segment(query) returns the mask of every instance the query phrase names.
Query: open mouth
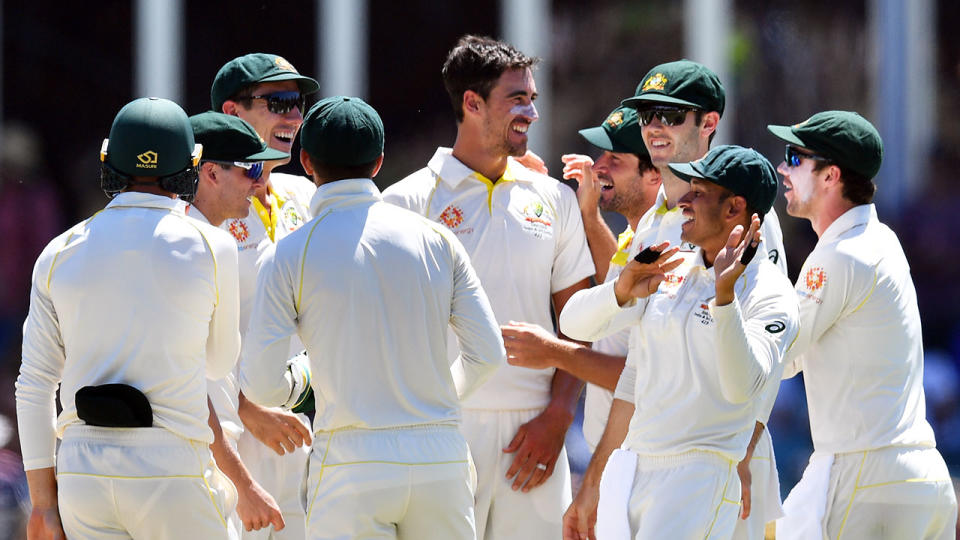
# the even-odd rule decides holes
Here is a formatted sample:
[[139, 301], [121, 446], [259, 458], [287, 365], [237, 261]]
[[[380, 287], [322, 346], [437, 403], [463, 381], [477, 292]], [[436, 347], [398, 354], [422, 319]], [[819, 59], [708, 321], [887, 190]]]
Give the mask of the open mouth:
[[525, 122], [516, 122], [512, 124], [510, 129], [515, 133], [522, 135], [526, 135], [529, 128], [529, 124]]
[[600, 186], [601, 191], [610, 191], [614, 189], [614, 184], [610, 179], [602, 177], [603, 176], [598, 176], [598, 182]]
[[273, 133], [274, 138], [282, 143], [287, 144], [291, 144], [293, 141], [295, 132], [292, 130], [279, 130]]

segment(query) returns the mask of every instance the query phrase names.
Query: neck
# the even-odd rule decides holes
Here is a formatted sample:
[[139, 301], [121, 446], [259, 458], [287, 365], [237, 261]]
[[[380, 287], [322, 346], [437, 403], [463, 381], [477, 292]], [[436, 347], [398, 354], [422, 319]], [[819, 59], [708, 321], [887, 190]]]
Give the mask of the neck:
[[666, 166], [659, 169], [661, 174], [663, 187], [666, 195], [666, 204], [667, 208], [672, 210], [677, 204], [680, 198], [684, 196], [689, 190], [689, 183], [679, 178]]
[[478, 172], [493, 182], [497, 181], [505, 172], [507, 164], [507, 156], [492, 153], [490, 149], [483, 145], [479, 137], [465, 133], [466, 127], [461, 123], [458, 128], [458, 134], [452, 150], [452, 155], [471, 169]]
[[825, 204], [821, 211], [810, 217], [811, 224], [818, 237], [822, 237], [827, 228], [841, 216], [848, 211], [858, 205], [841, 198]]
[[225, 216], [220, 215], [214, 211], [215, 205], [209, 203], [203, 198], [198, 195], [192, 203], [192, 206], [203, 215], [206, 220], [213, 226], [218, 227], [225, 221]]

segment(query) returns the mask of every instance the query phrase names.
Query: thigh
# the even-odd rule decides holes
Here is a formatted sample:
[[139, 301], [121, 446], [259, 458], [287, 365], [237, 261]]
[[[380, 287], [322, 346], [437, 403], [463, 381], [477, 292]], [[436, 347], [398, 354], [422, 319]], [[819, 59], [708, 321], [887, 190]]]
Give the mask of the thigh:
[[336, 540], [359, 539], [396, 539], [396, 524], [401, 518], [407, 498], [407, 474], [405, 465], [368, 463], [314, 467], [313, 461], [307, 487], [312, 500], [308, 501], [307, 526], [307, 538]]
[[668, 538], [680, 540], [727, 538], [732, 536], [739, 512], [740, 486], [734, 463], [722, 464], [709, 459], [653, 471], [638, 471], [630, 504], [631, 528], [636, 532], [634, 538], [640, 540]]
[[827, 515], [827, 532], [830, 538], [906, 538], [929, 539], [952, 538], [955, 533], [957, 504], [947, 468], [936, 449], [906, 449], [888, 448], [838, 458], [832, 476]]
[[[178, 540], [186, 538], [224, 539], [237, 540], [236, 531], [230, 528], [228, 522], [229, 512], [225, 512], [225, 502], [229, 497], [224, 481], [229, 482], [226, 478], [215, 479], [212, 474], [204, 478], [126, 479], [115, 481], [115, 496], [122, 501], [123, 522], [133, 537], [139, 540]], [[216, 470], [214, 474], [223, 474]]]
[[413, 465], [408, 467], [410, 478], [410, 498], [404, 515], [398, 525], [398, 538], [413, 540], [423, 539], [452, 540], [474, 540], [476, 536], [474, 514], [471, 463], [450, 463], [430, 465]]
[[109, 479], [100, 477], [65, 474], [57, 476], [58, 504], [62, 525], [68, 538], [130, 539], [130, 535], [120, 523], [117, 516], [116, 509], [110, 496], [112, 490]]
[[562, 536], [562, 515], [571, 502], [571, 481], [568, 461], [565, 448], [558, 458], [552, 475], [544, 483], [528, 492], [511, 490], [512, 480], [507, 480], [505, 475], [510, 463], [511, 455], [506, 455], [503, 461], [497, 494], [493, 501], [487, 521], [486, 538], [492, 540], [508, 539], [529, 540], [554, 540]]

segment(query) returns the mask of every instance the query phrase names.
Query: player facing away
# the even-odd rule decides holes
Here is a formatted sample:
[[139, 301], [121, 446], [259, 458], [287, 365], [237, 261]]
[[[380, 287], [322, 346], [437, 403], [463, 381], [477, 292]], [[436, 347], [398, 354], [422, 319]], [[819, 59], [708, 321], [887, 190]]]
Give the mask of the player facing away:
[[[439, 148], [426, 166], [384, 191], [384, 200], [412, 210], [450, 229], [463, 244], [490, 300], [499, 323], [526, 322], [552, 332], [551, 304], [558, 314], [573, 292], [587, 287], [595, 270], [587, 246], [575, 193], [557, 180], [525, 168], [514, 159], [527, 153], [527, 129], [539, 116], [533, 101], [538, 97], [532, 67], [536, 61], [507, 44], [488, 38], [465, 35], [448, 54], [442, 72], [457, 122], [457, 137], [452, 148]], [[582, 383], [568, 372], [552, 369], [531, 369], [506, 365], [464, 403], [462, 430], [469, 443], [479, 473], [476, 500], [478, 537], [482, 539], [556, 539], [561, 533], [559, 518], [571, 497], [570, 472], [563, 440], [572, 420]], [[454, 345], [448, 354], [453, 359], [458, 351]]]
[[785, 378], [803, 372], [814, 451], [803, 477], [784, 502], [786, 516], [777, 522], [777, 538], [898, 538], [939, 539], [954, 538], [957, 519], [957, 502], [948, 470], [935, 445], [934, 433], [925, 416], [921, 322], [909, 265], [894, 231], [879, 221], [872, 199], [876, 189], [872, 179], [880, 169], [883, 152], [882, 139], [873, 125], [859, 114], [846, 111], [824, 111], [792, 126], [768, 125], [769, 131], [787, 143], [784, 161], [778, 167], [786, 189], [787, 213], [808, 220], [820, 239], [802, 267], [795, 290], [800, 305], [801, 331], [788, 356]]
[[[104, 538], [232, 538], [225, 519], [237, 500], [234, 487], [215, 465], [209, 447], [214, 438], [208, 423], [207, 381], [224, 377], [234, 366], [241, 346], [238, 329], [237, 254], [233, 240], [221, 230], [185, 216], [185, 201], [195, 194], [201, 148], [195, 143], [188, 117], [176, 103], [156, 98], [141, 98], [121, 108], [101, 149], [101, 186], [112, 199], [103, 210], [52, 240], [37, 260], [33, 276], [30, 311], [24, 327], [23, 358], [16, 393], [21, 445], [33, 506], [28, 531], [30, 538]], [[59, 388], [63, 411], [55, 418], [55, 391]]]
[[[725, 145], [710, 151], [702, 160], [670, 165], [674, 175], [688, 182], [690, 190], [677, 201], [685, 219], [681, 240], [698, 247], [692, 251], [657, 243], [627, 264], [617, 279], [574, 295], [560, 316], [561, 329], [576, 338], [594, 340], [632, 325], [629, 350], [605, 431], [586, 472], [580, 493], [564, 516], [564, 539], [593, 539], [598, 503], [621, 515], [623, 536], [638, 539], [667, 538], [730, 538], [739, 512], [740, 484], [736, 468], [754, 434], [756, 398], [781, 379], [783, 353], [796, 335], [798, 309], [788, 279], [764, 256], [752, 257], [759, 246], [760, 216], [768, 213], [777, 192], [774, 167], [754, 150]], [[609, 457], [622, 443], [624, 451], [618, 460], [626, 466], [615, 472], [620, 496], [599, 499], [599, 482]]]
[[[503, 343], [490, 306], [462, 245], [448, 229], [408, 211], [383, 202], [373, 180], [383, 161], [384, 128], [377, 111], [358, 98], [338, 96], [321, 100], [308, 112], [301, 137], [301, 164], [319, 186], [310, 206], [315, 217], [270, 250], [259, 280], [250, 330], [243, 347], [240, 383], [249, 399], [267, 406], [294, 405], [309, 388], [326, 404], [313, 421], [315, 434], [306, 489], [308, 538], [332, 538], [471, 539], [476, 537], [473, 504], [475, 477], [467, 444], [460, 432], [460, 400], [478, 388], [504, 361]], [[295, 333], [303, 340], [310, 360], [309, 371], [287, 361], [289, 337]], [[447, 358], [448, 326], [455, 332], [461, 354], [454, 359]]]

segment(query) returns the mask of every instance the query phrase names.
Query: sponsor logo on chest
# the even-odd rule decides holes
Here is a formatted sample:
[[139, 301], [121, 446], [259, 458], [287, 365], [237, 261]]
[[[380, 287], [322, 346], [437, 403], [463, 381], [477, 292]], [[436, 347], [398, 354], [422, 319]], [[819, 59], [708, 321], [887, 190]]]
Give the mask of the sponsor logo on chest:
[[521, 225], [522, 229], [527, 233], [539, 239], [547, 239], [553, 236], [552, 218], [541, 200], [532, 200], [523, 207], [521, 211], [522, 220]]

